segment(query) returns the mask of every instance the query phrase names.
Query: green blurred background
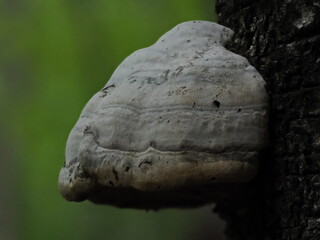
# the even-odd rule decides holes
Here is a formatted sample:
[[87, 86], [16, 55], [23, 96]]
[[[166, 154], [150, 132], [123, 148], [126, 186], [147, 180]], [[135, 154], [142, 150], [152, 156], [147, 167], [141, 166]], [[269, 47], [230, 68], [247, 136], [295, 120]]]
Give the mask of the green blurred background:
[[149, 212], [134, 210], [125, 210], [107, 206], [98, 206], [87, 202], [79, 203], [69, 203], [59, 195], [57, 187], [58, 174], [64, 160], [64, 152], [66, 140], [84, 105], [92, 95], [103, 87], [113, 71], [123, 59], [135, 50], [151, 45], [164, 33], [180, 22], [191, 20], [215, 20], [213, 0], [65, 0], [0, 0], [0, 93], [1, 121], [0, 150], [1, 154], [0, 177], [0, 239], [46, 240], [55, 239], [155, 239], [221, 239], [221, 224], [211, 212], [212, 206], [193, 210], [162, 210], [158, 212]]

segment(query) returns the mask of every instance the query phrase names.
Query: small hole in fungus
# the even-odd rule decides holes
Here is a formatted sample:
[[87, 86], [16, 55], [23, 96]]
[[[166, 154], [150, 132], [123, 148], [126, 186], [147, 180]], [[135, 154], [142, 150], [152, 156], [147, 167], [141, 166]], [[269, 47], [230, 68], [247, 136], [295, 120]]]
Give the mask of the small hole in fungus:
[[126, 167], [125, 171], [128, 172], [130, 168], [128, 167]]
[[242, 109], [240, 107], [237, 111], [237, 112], [241, 112]]
[[111, 181], [109, 181], [109, 184], [113, 186], [114, 186], [114, 183]]
[[219, 108], [220, 106], [220, 102], [216, 100], [214, 100], [213, 103], [215, 106]]

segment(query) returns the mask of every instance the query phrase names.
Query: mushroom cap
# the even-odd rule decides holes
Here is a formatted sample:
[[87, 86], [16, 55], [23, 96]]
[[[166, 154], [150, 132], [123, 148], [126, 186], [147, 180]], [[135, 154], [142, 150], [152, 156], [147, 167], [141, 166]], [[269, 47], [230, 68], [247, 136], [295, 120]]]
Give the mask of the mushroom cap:
[[84, 108], [78, 121], [69, 136], [66, 149], [66, 161], [60, 173], [59, 184], [61, 194], [69, 201], [81, 201], [87, 199], [95, 202], [127, 207], [156, 208], [160, 206], [179, 206], [180, 201], [194, 201], [194, 195], [185, 193], [184, 189], [192, 188], [196, 189], [206, 185], [243, 182], [251, 180], [257, 170], [260, 151], [267, 145], [267, 114], [268, 98], [265, 88], [265, 82], [255, 68], [245, 58], [227, 50], [224, 46], [232, 37], [233, 31], [214, 22], [201, 21], [193, 21], [180, 24], [162, 36], [154, 45], [134, 52], [119, 65], [104, 88], [93, 96]]

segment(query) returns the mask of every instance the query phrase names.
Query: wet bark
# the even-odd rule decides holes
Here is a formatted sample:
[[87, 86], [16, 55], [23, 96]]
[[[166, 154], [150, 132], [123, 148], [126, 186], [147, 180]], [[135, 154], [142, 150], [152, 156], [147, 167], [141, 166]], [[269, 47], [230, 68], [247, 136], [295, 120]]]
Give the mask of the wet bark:
[[262, 240], [266, 239], [287, 240], [320, 240], [320, 1], [292, 0], [216, 0], [216, 6], [219, 23], [233, 29], [236, 33], [233, 42], [227, 47], [232, 51], [247, 57], [250, 63], [257, 68], [267, 82], [267, 89], [270, 96], [270, 148], [266, 151], [258, 176], [251, 184], [253, 191], [244, 194], [248, 197], [246, 201], [240, 201], [235, 194], [234, 201], [218, 202], [216, 210], [227, 222], [228, 226], [226, 232], [228, 238], [236, 240]]

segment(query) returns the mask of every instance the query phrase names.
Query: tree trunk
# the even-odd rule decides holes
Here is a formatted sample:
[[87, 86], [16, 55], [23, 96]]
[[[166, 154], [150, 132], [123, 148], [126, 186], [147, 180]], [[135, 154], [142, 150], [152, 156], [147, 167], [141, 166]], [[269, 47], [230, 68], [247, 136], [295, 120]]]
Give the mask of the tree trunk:
[[222, 202], [217, 203], [216, 211], [227, 221], [228, 226], [226, 232], [228, 238], [238, 240], [263, 240], [268, 239], [285, 240], [320, 240], [320, 234], [320, 66], [320, 2], [308, 0], [217, 0], [216, 7], [220, 24], [235, 30], [234, 40], [227, 48], [247, 58], [251, 64], [257, 68], [267, 82], [267, 89], [270, 96], [270, 148], [264, 155], [258, 176], [250, 185], [252, 190], [245, 195], [250, 198], [243, 203], [234, 196], [234, 201]]

